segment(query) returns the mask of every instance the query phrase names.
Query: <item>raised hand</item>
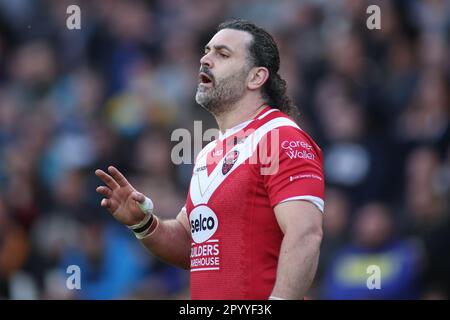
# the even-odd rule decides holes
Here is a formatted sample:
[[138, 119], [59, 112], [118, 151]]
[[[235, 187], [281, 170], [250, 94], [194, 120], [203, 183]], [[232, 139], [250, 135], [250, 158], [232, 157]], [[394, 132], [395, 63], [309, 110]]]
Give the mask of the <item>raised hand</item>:
[[119, 170], [112, 166], [108, 166], [108, 170], [109, 174], [98, 168], [94, 173], [107, 185], [97, 187], [96, 191], [104, 196], [105, 198], [101, 200], [101, 206], [107, 208], [116, 220], [128, 226], [135, 225], [142, 221], [145, 215], [139, 207], [137, 203], [143, 203], [145, 199], [144, 195], [136, 190], [127, 180]]

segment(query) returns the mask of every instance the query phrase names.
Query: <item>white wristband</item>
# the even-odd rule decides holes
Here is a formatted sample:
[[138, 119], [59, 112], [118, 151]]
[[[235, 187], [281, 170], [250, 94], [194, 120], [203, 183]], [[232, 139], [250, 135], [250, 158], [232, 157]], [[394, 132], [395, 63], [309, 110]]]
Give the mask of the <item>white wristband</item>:
[[[157, 217], [153, 215], [153, 219], [152, 223], [149, 228], [144, 231], [140, 233], [134, 233], [135, 237], [140, 240], [141, 240], [150, 236], [155, 233], [158, 228], [159, 224], [158, 219]], [[153, 224], [156, 224], [152, 231], [150, 233], [149, 230]]]
[[149, 220], [150, 220], [152, 215], [150, 214], [146, 214], [141, 222], [140, 222], [136, 224], [131, 226], [126, 226], [130, 229], [133, 230], [142, 228], [145, 224], [147, 224]]

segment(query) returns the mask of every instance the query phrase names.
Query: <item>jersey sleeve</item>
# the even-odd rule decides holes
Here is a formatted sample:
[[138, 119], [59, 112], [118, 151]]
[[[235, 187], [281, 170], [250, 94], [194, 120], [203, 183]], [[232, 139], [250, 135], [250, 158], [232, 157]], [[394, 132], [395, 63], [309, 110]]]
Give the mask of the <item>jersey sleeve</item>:
[[323, 213], [324, 211], [324, 181], [322, 153], [320, 149], [317, 145], [305, 132], [298, 128], [285, 126], [280, 128], [275, 129], [269, 132], [264, 143], [266, 144], [266, 156], [272, 160], [261, 163], [261, 173], [263, 177], [264, 184], [267, 191], [272, 208], [278, 204], [283, 202], [295, 200], [303, 200], [311, 202]]

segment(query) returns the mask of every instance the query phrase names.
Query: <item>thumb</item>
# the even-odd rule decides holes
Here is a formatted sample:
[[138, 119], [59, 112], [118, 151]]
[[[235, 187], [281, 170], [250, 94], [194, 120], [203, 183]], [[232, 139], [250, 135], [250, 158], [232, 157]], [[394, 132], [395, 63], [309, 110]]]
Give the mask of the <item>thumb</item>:
[[141, 204], [145, 201], [145, 197], [142, 193], [135, 191], [134, 191], [131, 196], [131, 198], [139, 203], [141, 203]]

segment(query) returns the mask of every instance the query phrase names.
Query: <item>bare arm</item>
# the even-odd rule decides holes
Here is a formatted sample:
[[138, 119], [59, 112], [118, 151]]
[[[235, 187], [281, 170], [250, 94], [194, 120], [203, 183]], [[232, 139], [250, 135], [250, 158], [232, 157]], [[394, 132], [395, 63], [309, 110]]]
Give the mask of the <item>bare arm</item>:
[[[190, 268], [190, 246], [191, 244], [189, 222], [185, 213], [181, 210], [176, 219], [162, 221], [157, 218], [153, 222], [152, 227], [156, 226], [152, 233], [147, 237], [141, 240], [142, 244], [151, 252], [164, 261], [186, 269]], [[107, 186], [100, 186], [95, 190], [105, 197], [101, 202], [101, 206], [107, 208], [116, 220], [127, 226], [132, 226], [137, 224], [143, 220], [145, 215], [139, 207], [137, 203], [143, 203], [145, 199], [144, 195], [136, 190], [118, 170], [114, 167], [110, 166], [107, 173], [101, 170], [96, 170], [95, 173]]]
[[280, 204], [275, 207], [275, 213], [279, 224], [284, 234], [279, 257], [276, 281], [274, 288], [271, 295], [283, 299], [303, 299], [312, 283], [317, 269], [320, 249], [320, 245], [322, 238], [322, 213], [311, 203], [304, 201], [289, 201]]
[[167, 263], [173, 264], [185, 269], [190, 269], [190, 258], [191, 238], [189, 228], [189, 223], [185, 212], [180, 211], [176, 219], [162, 221], [158, 219], [158, 225], [151, 235], [141, 240], [141, 243], [151, 252]]

